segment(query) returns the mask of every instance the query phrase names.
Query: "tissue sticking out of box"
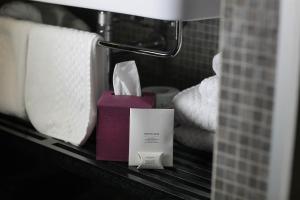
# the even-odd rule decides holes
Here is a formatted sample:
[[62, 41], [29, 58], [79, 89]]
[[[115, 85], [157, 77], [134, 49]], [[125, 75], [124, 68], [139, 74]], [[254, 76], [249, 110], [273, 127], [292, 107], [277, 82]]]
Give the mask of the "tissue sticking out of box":
[[141, 96], [141, 89], [139, 76], [137, 68], [135, 61], [125, 61], [127, 62], [123, 62], [116, 64], [113, 75], [113, 82], [114, 94], [117, 95], [126, 95], [137, 96]]

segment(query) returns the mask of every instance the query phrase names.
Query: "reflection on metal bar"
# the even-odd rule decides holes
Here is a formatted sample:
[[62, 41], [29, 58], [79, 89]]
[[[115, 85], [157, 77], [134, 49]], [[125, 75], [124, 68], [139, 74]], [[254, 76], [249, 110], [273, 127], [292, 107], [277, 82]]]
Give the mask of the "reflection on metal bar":
[[145, 55], [153, 56], [158, 57], [173, 57], [177, 55], [181, 47], [182, 43], [182, 22], [178, 21], [175, 22], [175, 26], [176, 36], [175, 34], [176, 45], [173, 49], [169, 51], [165, 51], [153, 50], [141, 47], [139, 47], [128, 45], [117, 43], [106, 41], [99, 41], [98, 44], [109, 48], [117, 49]]

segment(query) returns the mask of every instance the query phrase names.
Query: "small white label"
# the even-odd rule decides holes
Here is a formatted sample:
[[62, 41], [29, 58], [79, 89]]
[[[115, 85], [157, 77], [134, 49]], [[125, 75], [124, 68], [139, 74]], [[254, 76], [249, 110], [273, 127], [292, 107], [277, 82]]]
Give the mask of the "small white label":
[[162, 162], [162, 158], [163, 154], [162, 152], [138, 152], [138, 157], [139, 155], [140, 160], [139, 164], [137, 168], [140, 169], [164, 169]]
[[[143, 159], [144, 165], [150, 166], [154, 166], [150, 168], [158, 168], [158, 161], [158, 157], [160, 157], [156, 154], [160, 152], [164, 155], [160, 158], [161, 165], [165, 167], [173, 167], [173, 143], [174, 121], [174, 109], [150, 109], [130, 108], [130, 127], [129, 150], [129, 155], [128, 166], [139, 166], [141, 162], [141, 157], [145, 157]], [[137, 152], [143, 153], [147, 152], [147, 160], [144, 154], [142, 155]], [[155, 153], [151, 155], [156, 158], [151, 157], [149, 153]]]
[[147, 144], [156, 144], [160, 143], [160, 133], [151, 133], [147, 132], [149, 133], [144, 133], [144, 143]]

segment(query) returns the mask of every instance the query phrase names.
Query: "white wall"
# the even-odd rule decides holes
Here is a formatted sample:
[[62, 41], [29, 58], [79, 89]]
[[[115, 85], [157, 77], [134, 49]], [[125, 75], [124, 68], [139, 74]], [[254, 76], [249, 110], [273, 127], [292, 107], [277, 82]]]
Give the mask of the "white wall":
[[300, 0], [281, 0], [280, 12], [278, 46], [276, 76], [274, 112], [272, 132], [272, 139], [270, 169], [268, 189], [268, 200], [285, 200], [289, 199], [289, 194], [292, 168], [294, 145], [295, 135], [296, 131], [298, 106], [300, 65], [299, 66], [300, 50]]

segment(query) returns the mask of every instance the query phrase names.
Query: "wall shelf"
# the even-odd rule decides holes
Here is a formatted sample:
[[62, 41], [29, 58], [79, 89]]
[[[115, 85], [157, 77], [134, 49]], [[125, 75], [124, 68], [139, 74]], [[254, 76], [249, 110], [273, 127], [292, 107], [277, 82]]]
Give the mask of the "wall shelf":
[[38, 133], [29, 124], [17, 119], [0, 114], [0, 132], [2, 142], [13, 148], [17, 147], [18, 151], [26, 152], [37, 157], [43, 161], [52, 163], [81, 176], [105, 181], [115, 187], [119, 187], [131, 193], [140, 195], [145, 199], [167, 199], [206, 200], [210, 199], [211, 181], [211, 174], [212, 154], [205, 152], [200, 152], [187, 148], [175, 143], [174, 152], [174, 168], [162, 170], [138, 170], [132, 167], [128, 167], [127, 163], [119, 162], [95, 161], [95, 143], [89, 142], [84, 146], [80, 148], [65, 143], [45, 136]]

